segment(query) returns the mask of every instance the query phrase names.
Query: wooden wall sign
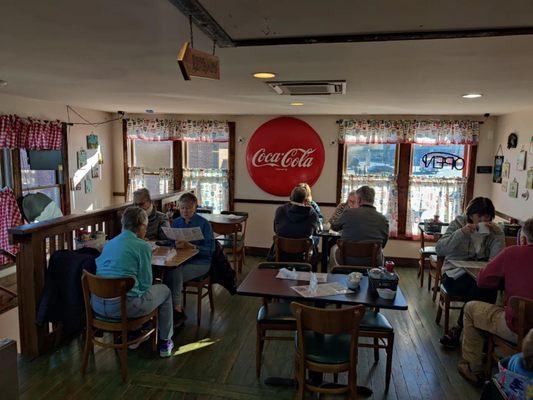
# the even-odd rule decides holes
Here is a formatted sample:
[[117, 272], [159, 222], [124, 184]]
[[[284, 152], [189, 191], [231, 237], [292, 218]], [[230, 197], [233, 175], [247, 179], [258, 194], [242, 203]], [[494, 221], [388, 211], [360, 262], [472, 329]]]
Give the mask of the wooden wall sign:
[[194, 77], [213, 79], [220, 80], [220, 64], [219, 59], [217, 56], [197, 50], [191, 47], [189, 42], [185, 42], [183, 46], [182, 46], [178, 55], [178, 64], [185, 80], [189, 80]]

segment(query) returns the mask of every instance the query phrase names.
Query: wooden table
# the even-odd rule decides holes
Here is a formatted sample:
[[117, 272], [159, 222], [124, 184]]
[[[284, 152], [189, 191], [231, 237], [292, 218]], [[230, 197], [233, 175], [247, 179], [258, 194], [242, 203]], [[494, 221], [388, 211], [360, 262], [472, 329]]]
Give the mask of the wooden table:
[[[188, 249], [176, 249], [177, 252], [175, 256], [165, 262], [165, 264], [154, 264], [154, 261], [152, 261], [152, 266], [158, 268], [173, 269], [178, 267], [199, 253], [199, 249], [186, 248]], [[155, 256], [165, 256], [170, 253], [172, 249], [175, 249], [174, 247], [159, 246], [151, 253]]]
[[326, 230], [322, 231], [316, 232], [316, 236], [321, 237], [321, 242], [322, 240], [321, 247], [321, 268], [320, 272], [324, 273], [328, 271], [328, 264], [330, 249], [330, 241], [335, 240], [335, 241], [339, 239], [341, 235], [340, 233], [332, 230]]
[[202, 213], [200, 216], [204, 218], [210, 222], [225, 224], [230, 224], [241, 223], [247, 220], [248, 216], [235, 216], [231, 217], [225, 214], [214, 214]]
[[[391, 300], [382, 299], [376, 293], [372, 293], [369, 289], [368, 276], [363, 276], [360, 285], [359, 289], [351, 293], [332, 296], [307, 298], [300, 295], [290, 287], [294, 286], [307, 285], [310, 282], [281, 279], [275, 278], [279, 271], [276, 269], [262, 269], [254, 268], [247, 276], [237, 289], [237, 294], [246, 296], [279, 298], [283, 299], [296, 301], [301, 300], [318, 302], [319, 303], [331, 303], [349, 305], [356, 305], [361, 304], [368, 307], [398, 310], [407, 310], [408, 305], [399, 286], [395, 298]], [[327, 282], [339, 282], [346, 287], [346, 279], [347, 275], [339, 274], [328, 274]]]

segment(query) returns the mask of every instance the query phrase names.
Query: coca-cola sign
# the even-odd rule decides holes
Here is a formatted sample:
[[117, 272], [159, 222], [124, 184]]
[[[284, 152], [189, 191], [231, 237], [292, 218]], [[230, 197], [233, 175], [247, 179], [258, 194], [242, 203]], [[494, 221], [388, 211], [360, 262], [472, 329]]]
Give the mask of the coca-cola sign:
[[324, 164], [325, 154], [323, 144], [317, 132], [305, 122], [295, 118], [287, 117], [281, 117], [269, 121], [259, 127], [254, 133], [248, 143], [246, 154], [247, 168], [252, 179], [260, 188], [269, 193], [279, 196], [288, 196], [295, 185], [301, 182], [306, 182], [311, 186], [318, 180]]

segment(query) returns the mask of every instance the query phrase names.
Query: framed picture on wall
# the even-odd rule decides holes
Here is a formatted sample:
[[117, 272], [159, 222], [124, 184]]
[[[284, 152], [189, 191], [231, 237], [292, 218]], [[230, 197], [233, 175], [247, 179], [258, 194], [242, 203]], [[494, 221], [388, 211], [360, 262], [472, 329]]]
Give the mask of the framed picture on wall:
[[509, 196], [513, 198], [517, 198], [518, 196], [518, 182], [515, 177], [511, 183], [510, 182], [509, 191]]
[[83, 149], [82, 149], [77, 152], [77, 168], [80, 169], [84, 167], [87, 163], [87, 154], [85, 150]]
[[510, 163], [509, 161], [505, 161], [503, 164], [502, 169], [502, 178], [504, 179], [508, 179], [510, 175]]
[[94, 134], [91, 134], [86, 136], [87, 145], [87, 149], [97, 149], [99, 144], [98, 136]]
[[533, 167], [529, 169], [527, 173], [527, 178], [526, 189], [533, 189]]
[[92, 167], [91, 172], [91, 177], [94, 178], [99, 178], [100, 176], [100, 166], [101, 165], [97, 164], [96, 165]]
[[501, 191], [505, 193], [507, 192], [508, 188], [508, 181], [506, 180], [504, 181], [502, 181], [501, 186]]
[[517, 158], [516, 167], [518, 171], [522, 171], [526, 170], [527, 156], [527, 151], [525, 150], [521, 150]]
[[494, 158], [493, 178], [493, 182], [496, 183], [501, 183], [502, 181], [502, 169], [504, 161], [504, 156], [502, 155], [496, 155]]

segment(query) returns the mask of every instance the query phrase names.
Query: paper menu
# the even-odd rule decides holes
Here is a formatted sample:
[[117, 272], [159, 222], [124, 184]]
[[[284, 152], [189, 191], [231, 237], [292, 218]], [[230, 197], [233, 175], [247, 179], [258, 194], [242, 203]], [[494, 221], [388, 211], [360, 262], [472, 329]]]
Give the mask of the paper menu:
[[304, 297], [320, 297], [333, 296], [343, 294], [353, 293], [352, 291], [341, 284], [337, 282], [331, 283], [325, 283], [317, 285], [317, 291], [314, 293], [310, 292], [309, 285], [300, 286], [296, 286], [290, 287], [299, 294]]
[[480, 269], [484, 267], [489, 263], [485, 261], [480, 261], [460, 260], [448, 260], [448, 262], [452, 265], [457, 268], [476, 268]]
[[[275, 278], [281, 279], [285, 279], [303, 281], [310, 281], [311, 274], [310, 272], [300, 271], [296, 271], [296, 278], [294, 279], [285, 276], [280, 272], [279, 271]], [[327, 282], [327, 273], [316, 273], [318, 283], [323, 283]]]
[[191, 241], [203, 240], [204, 238], [201, 228], [197, 227], [187, 228], [175, 228], [163, 227], [162, 230], [166, 237], [171, 240], [192, 242]]

